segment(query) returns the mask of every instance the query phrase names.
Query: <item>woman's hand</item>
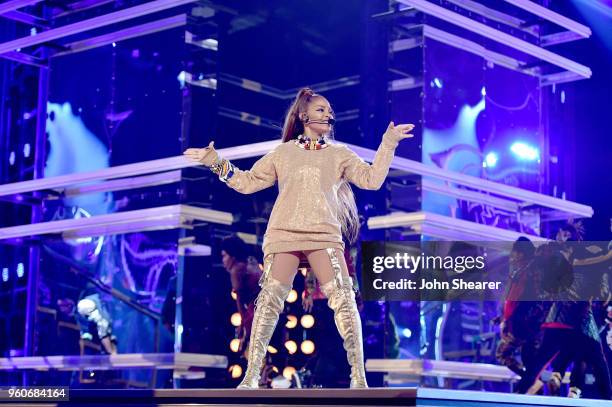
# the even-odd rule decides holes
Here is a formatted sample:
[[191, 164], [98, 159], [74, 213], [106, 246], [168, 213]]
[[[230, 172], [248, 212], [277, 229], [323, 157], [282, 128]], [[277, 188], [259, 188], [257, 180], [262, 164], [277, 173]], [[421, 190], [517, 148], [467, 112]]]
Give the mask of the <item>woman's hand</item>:
[[310, 313], [312, 310], [314, 303], [312, 295], [307, 295], [309, 296], [303, 297], [302, 302], [303, 310], [308, 313]]
[[413, 135], [408, 133], [415, 127], [413, 124], [402, 124], [395, 126], [394, 122], [390, 122], [388, 127], [383, 136], [383, 142], [390, 147], [394, 148], [398, 145], [400, 141], [404, 139], [413, 137]]
[[198, 162], [210, 168], [219, 158], [218, 154], [214, 148], [214, 141], [211, 141], [206, 148], [190, 148], [184, 151], [183, 155], [190, 159]]

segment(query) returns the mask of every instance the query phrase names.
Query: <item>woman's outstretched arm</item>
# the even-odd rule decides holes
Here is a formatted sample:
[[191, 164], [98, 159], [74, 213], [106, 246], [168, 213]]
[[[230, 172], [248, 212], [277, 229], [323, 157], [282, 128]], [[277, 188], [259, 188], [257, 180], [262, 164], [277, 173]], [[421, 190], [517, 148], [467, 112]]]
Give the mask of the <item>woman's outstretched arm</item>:
[[379, 190], [388, 174], [389, 168], [394, 156], [396, 147], [402, 139], [414, 137], [409, 133], [415, 126], [411, 124], [403, 124], [395, 126], [393, 122], [390, 122], [371, 165], [367, 163], [351, 150], [347, 148], [346, 149], [342, 164], [344, 169], [343, 177], [350, 182], [363, 189], [374, 190]]
[[228, 160], [221, 158], [214, 148], [214, 142], [211, 142], [207, 148], [190, 148], [184, 151], [184, 155], [188, 158], [198, 162], [210, 168], [214, 173], [218, 175], [220, 180], [226, 183], [231, 188], [240, 193], [247, 194], [254, 193], [274, 185], [277, 179], [276, 169], [274, 163], [276, 150], [271, 151], [257, 161], [250, 170], [240, 170]]

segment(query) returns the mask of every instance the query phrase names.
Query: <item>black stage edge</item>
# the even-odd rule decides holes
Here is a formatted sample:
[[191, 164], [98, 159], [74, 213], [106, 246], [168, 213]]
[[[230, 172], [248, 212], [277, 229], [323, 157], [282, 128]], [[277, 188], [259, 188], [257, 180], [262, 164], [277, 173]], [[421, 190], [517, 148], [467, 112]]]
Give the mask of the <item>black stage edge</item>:
[[612, 401], [519, 395], [502, 393], [422, 388], [371, 388], [369, 389], [281, 389], [247, 390], [223, 389], [171, 389], [147, 390], [70, 390], [70, 402], [46, 402], [0, 403], [4, 405], [21, 406], [29, 405], [42, 406], [137, 406], [141, 407], [150, 406], [288, 406], [296, 407], [317, 406], [398, 406], [491, 407], [495, 406], [520, 407], [553, 406], [596, 407], [612, 406]]

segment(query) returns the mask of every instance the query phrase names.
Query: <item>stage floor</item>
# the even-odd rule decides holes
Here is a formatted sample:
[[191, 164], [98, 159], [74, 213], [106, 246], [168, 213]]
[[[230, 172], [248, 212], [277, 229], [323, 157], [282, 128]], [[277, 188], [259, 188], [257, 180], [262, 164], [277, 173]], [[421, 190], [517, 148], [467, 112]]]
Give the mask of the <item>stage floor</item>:
[[29, 405], [64, 406], [68, 405], [79, 406], [179, 406], [183, 405], [196, 406], [285, 406], [299, 407], [306, 406], [447, 406], [495, 406], [506, 405], [510, 407], [554, 406], [598, 407], [612, 405], [611, 401], [583, 399], [579, 400], [555, 397], [531, 396], [501, 393], [422, 388], [371, 388], [369, 389], [291, 389], [240, 390], [230, 389], [184, 389], [136, 390], [70, 390], [70, 402], [13, 403], [8, 405], [20, 406]]

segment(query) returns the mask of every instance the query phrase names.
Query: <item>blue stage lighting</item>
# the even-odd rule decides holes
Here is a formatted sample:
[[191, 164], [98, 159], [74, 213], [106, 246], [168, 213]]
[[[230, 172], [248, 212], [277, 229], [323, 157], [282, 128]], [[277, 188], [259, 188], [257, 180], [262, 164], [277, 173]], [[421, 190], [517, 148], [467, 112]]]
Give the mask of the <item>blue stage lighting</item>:
[[24, 264], [22, 263], [18, 263], [17, 268], [17, 274], [18, 278], [20, 278], [24, 276]]
[[401, 330], [402, 334], [405, 338], [411, 338], [412, 334], [412, 332], [409, 328], [405, 328]]
[[186, 80], [187, 78], [187, 73], [184, 71], [180, 71], [177, 77], [177, 79], [180, 83], [180, 87], [181, 89], [185, 87]]
[[490, 153], [486, 154], [485, 159], [484, 166], [488, 167], [492, 167], [496, 166], [499, 157], [498, 156], [495, 152], [488, 152]]
[[5, 266], [2, 270], [2, 278], [3, 282], [7, 282], [9, 278], [9, 269], [6, 267]]
[[527, 161], [534, 161], [539, 160], [539, 150], [535, 147], [523, 142], [516, 142], [511, 145], [510, 149], [519, 159]]

